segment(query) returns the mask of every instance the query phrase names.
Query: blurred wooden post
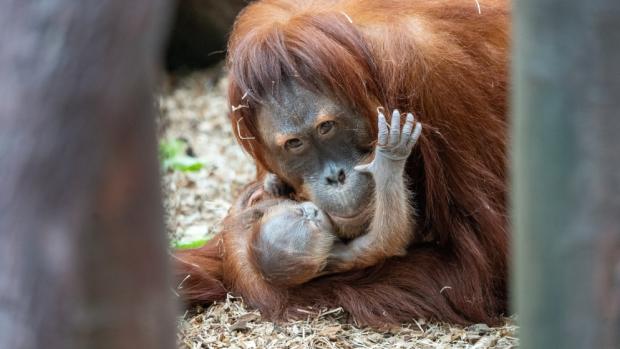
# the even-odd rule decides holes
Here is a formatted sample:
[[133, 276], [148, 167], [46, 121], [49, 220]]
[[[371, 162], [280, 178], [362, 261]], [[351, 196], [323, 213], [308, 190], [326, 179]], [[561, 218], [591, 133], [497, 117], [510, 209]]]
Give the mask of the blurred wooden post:
[[520, 0], [514, 2], [514, 119], [513, 194], [516, 271], [513, 289], [520, 321], [521, 348], [620, 348], [620, 2], [616, 0]]
[[162, 220], [154, 123], [154, 90], [169, 9], [165, 0], [98, 1], [48, 0], [42, 1], [5, 0], [0, 3], [0, 348], [174, 348], [174, 319]]

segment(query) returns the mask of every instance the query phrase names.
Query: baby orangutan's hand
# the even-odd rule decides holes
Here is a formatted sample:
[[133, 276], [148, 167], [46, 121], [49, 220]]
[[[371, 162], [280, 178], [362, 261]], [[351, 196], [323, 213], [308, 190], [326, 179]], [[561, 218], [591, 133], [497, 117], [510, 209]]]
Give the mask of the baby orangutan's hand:
[[372, 174], [378, 188], [388, 181], [394, 178], [400, 180], [402, 177], [406, 161], [421, 134], [422, 126], [419, 122], [416, 122], [412, 113], [407, 113], [406, 121], [401, 131], [400, 122], [401, 115], [398, 110], [394, 110], [392, 116], [391, 124], [389, 130], [385, 117], [382, 112], [379, 112], [378, 119], [378, 139], [376, 148], [374, 158], [370, 163], [356, 166], [355, 170]]

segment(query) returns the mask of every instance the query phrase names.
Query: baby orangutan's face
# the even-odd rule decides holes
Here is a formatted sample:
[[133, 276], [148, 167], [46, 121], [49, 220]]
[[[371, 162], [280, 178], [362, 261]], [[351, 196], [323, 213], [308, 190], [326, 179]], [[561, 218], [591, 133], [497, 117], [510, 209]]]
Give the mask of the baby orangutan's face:
[[335, 240], [332, 224], [328, 217], [311, 202], [298, 203], [293, 201], [285, 201], [268, 207], [260, 220], [260, 230], [252, 247], [255, 255], [258, 267], [265, 279], [274, 284], [289, 286], [299, 285], [320, 275], [326, 264]]
[[274, 206], [268, 209], [261, 219], [261, 233], [264, 238], [281, 247], [287, 246], [286, 250], [310, 253], [316, 249], [321, 249], [321, 243], [317, 240], [325, 240], [327, 234], [331, 243], [333, 229], [332, 224], [327, 215], [320, 210], [317, 206], [310, 202], [299, 203], [291, 201], [287, 201]]

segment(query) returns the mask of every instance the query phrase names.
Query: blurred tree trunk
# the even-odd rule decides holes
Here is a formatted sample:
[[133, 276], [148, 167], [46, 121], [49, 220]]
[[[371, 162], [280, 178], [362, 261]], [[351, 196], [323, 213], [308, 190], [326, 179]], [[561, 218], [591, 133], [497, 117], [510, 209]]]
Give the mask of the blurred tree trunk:
[[174, 321], [159, 192], [158, 165], [154, 127], [154, 87], [169, 10], [164, 0], [125, 0], [93, 1], [53, 0], [39, 1], [6, 0], [0, 3], [0, 348], [172, 348], [174, 344]]
[[521, 347], [526, 349], [577, 348], [618, 349], [620, 345], [620, 75], [618, 68], [620, 61], [620, 2], [616, 0], [521, 0], [515, 2], [514, 80], [514, 143], [513, 197], [515, 236], [515, 266], [514, 291], [521, 327]]
[[223, 60], [225, 56], [226, 44], [235, 19], [240, 10], [252, 0], [176, 0], [176, 12], [166, 52], [166, 67], [171, 70], [203, 68]]

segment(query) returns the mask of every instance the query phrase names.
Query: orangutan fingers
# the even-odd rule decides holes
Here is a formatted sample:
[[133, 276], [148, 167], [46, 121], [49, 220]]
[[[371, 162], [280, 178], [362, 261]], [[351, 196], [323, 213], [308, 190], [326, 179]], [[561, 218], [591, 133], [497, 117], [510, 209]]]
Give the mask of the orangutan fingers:
[[371, 169], [372, 164], [373, 166], [374, 159], [373, 162], [366, 164], [359, 165], [354, 167], [354, 170], [364, 173], [368, 173], [372, 172]]
[[422, 131], [422, 124], [418, 122], [417, 122], [414, 130], [409, 139], [408, 145], [412, 148], [416, 144], [418, 140], [421, 135]]
[[402, 132], [400, 139], [401, 144], [406, 144], [408, 141], [410, 137], [413, 128], [414, 120], [414, 115], [411, 113], [407, 113], [405, 124], [403, 127]]
[[392, 147], [396, 146], [399, 143], [400, 139], [401, 128], [400, 125], [400, 112], [396, 109], [392, 112], [392, 116], [390, 126], [390, 135], [388, 143], [389, 146]]
[[378, 140], [377, 145], [379, 146], [383, 146], [387, 145], [388, 141], [388, 129], [387, 122], [385, 116], [382, 112], [379, 112], [378, 117]]

